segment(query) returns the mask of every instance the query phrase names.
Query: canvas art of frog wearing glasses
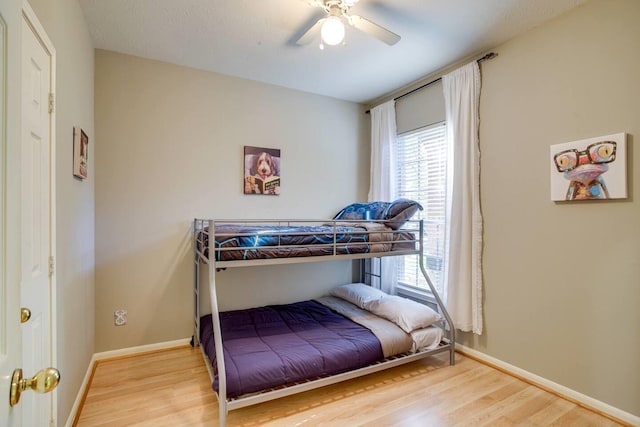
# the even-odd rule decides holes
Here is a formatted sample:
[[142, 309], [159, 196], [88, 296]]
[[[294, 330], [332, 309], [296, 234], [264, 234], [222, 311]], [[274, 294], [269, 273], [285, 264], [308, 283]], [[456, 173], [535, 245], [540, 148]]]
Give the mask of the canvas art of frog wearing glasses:
[[554, 154], [553, 159], [557, 172], [562, 174], [569, 182], [565, 200], [609, 199], [610, 195], [603, 175], [610, 169], [608, 164], [616, 160], [617, 143], [613, 141], [600, 141], [588, 145], [584, 150], [572, 149], [564, 150]]

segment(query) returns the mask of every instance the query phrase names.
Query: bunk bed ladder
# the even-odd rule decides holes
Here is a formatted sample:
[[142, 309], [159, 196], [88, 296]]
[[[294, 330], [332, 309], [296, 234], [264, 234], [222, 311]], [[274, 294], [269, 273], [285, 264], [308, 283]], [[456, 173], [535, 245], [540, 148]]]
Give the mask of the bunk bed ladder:
[[226, 427], [226, 419], [228, 411], [227, 402], [226, 372], [224, 358], [221, 330], [220, 313], [218, 305], [216, 283], [216, 259], [213, 246], [215, 239], [215, 221], [209, 220], [209, 237], [208, 241], [209, 267], [210, 300], [211, 304], [213, 331], [216, 356], [217, 372], [224, 374], [218, 376], [219, 423], [221, 427]]
[[200, 345], [200, 306], [199, 302], [200, 298], [200, 260], [198, 255], [197, 242], [197, 237], [199, 220], [194, 218], [193, 227], [193, 233], [194, 267], [194, 333], [192, 337], [191, 344], [194, 348]]
[[[424, 245], [422, 237], [419, 242], [419, 267], [431, 291], [441, 313], [445, 319], [445, 331], [447, 332], [449, 343], [450, 365], [455, 365], [455, 336], [456, 334], [454, 325], [452, 319], [446, 309], [444, 304], [437, 291], [424, 265]], [[424, 236], [423, 221], [420, 219], [420, 236]]]
[[[435, 300], [439, 310], [445, 319], [445, 329], [450, 346], [450, 364], [455, 365], [455, 328], [452, 320], [444, 305], [444, 304], [437, 291], [424, 264], [424, 243], [422, 239], [418, 239], [419, 253], [419, 268], [427, 283]], [[359, 271], [359, 278], [361, 282], [380, 289], [382, 281], [382, 259], [373, 257], [375, 258], [364, 258], [360, 260]], [[423, 220], [419, 220], [419, 236], [424, 236], [424, 225]]]

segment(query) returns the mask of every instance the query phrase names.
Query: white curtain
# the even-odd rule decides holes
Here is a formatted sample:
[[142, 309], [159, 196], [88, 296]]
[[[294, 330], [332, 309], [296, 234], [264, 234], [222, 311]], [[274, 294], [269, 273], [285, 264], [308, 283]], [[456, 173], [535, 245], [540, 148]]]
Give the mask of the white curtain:
[[[391, 201], [395, 199], [396, 189], [396, 182], [394, 146], [397, 135], [396, 124], [395, 101], [392, 100], [371, 109], [371, 146], [370, 187], [367, 201]], [[372, 284], [391, 294], [395, 294], [396, 276], [396, 257], [385, 257], [380, 259], [382, 276], [379, 284], [372, 280]], [[380, 265], [377, 259], [372, 259], [372, 266], [375, 271]]]
[[446, 289], [444, 297], [445, 303], [457, 329], [481, 335], [483, 328], [482, 305], [482, 232], [483, 224], [480, 206], [480, 156], [478, 132], [479, 128], [479, 102], [481, 86], [480, 69], [475, 61], [442, 77], [450, 152], [448, 168], [447, 229], [448, 243], [445, 272]]

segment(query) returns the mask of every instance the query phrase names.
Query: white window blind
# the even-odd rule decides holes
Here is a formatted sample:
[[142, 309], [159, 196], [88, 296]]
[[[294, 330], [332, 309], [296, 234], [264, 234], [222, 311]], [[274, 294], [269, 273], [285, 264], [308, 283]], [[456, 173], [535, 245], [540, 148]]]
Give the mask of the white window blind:
[[[397, 157], [396, 172], [397, 196], [418, 201], [425, 209], [418, 214], [424, 225], [424, 264], [438, 292], [442, 293], [443, 285], [446, 213], [446, 170], [447, 158], [446, 129], [445, 122], [436, 124], [398, 135], [396, 153]], [[398, 271], [398, 283], [405, 285], [428, 290], [428, 286], [420, 270], [418, 257], [402, 257]]]

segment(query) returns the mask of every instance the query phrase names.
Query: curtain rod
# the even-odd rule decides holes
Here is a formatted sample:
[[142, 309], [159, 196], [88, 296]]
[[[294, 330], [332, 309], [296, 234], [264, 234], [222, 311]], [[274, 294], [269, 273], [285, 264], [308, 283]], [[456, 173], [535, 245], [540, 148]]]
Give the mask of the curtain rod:
[[[396, 101], [400, 99], [416, 92], [425, 88], [442, 80], [442, 77], [439, 78], [424, 84], [405, 93], [394, 98], [393, 100]], [[489, 60], [494, 58], [499, 55], [495, 52], [491, 52], [478, 59], [476, 62], [480, 63], [486, 60]], [[370, 110], [366, 110], [365, 113], [370, 115]]]

